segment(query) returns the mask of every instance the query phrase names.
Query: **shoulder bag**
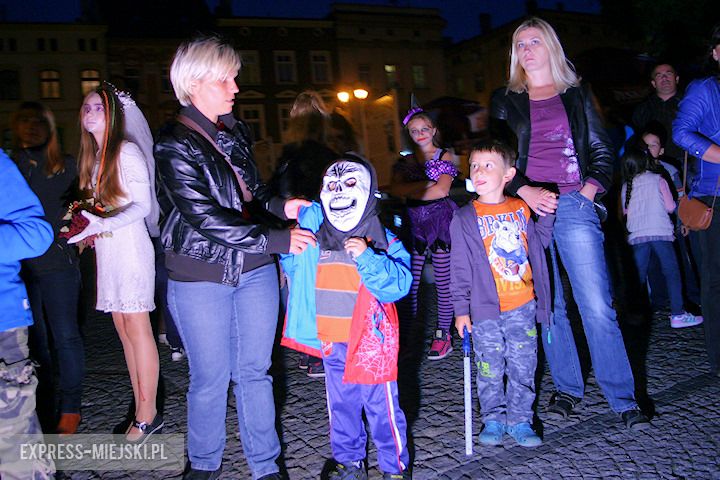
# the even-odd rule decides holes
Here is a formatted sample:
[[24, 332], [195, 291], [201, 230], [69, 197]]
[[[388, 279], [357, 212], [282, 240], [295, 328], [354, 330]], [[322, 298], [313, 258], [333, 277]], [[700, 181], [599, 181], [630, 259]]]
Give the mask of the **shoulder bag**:
[[[690, 230], [695, 231], [706, 230], [710, 226], [713, 215], [714, 204], [717, 197], [718, 189], [720, 185], [720, 178], [719, 176], [714, 194], [712, 204], [709, 206], [697, 199], [691, 198], [686, 194], [680, 198], [678, 210], [678, 215], [683, 225]], [[683, 174], [683, 186], [687, 186], [687, 171], [688, 155], [685, 151]]]

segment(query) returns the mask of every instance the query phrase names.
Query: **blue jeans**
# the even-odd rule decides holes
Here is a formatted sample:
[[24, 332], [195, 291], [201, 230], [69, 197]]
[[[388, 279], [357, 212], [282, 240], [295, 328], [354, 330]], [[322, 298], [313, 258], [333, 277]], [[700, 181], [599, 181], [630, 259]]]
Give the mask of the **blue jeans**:
[[662, 278], [665, 283], [667, 293], [669, 298], [671, 314], [678, 315], [683, 313], [683, 303], [681, 278], [673, 243], [669, 241], [651, 241], [632, 245], [635, 261], [637, 268], [641, 285], [645, 285], [648, 274], [649, 265], [651, 260], [651, 255], [657, 259], [662, 273]]
[[[34, 323], [30, 328], [32, 339], [32, 354], [47, 374], [42, 376], [42, 381], [53, 382], [53, 376], [50, 372], [57, 371], [59, 375], [60, 413], [80, 413], [82, 391], [84, 375], [84, 348], [78, 321], [78, 308], [81, 280], [79, 268], [73, 267], [59, 271], [28, 277], [27, 282], [28, 295], [33, 313]], [[53, 368], [47, 329], [48, 325], [52, 335], [54, 349], [56, 353], [58, 365]]]
[[637, 407], [634, 395], [634, 381], [623, 340], [611, 302], [609, 282], [603, 247], [604, 238], [593, 203], [578, 192], [560, 195], [553, 235], [551, 251], [555, 289], [553, 318], [550, 326], [543, 326], [543, 345], [556, 389], [582, 399], [584, 392], [584, 385], [577, 351], [566, 309], [559, 269], [558, 256], [567, 273], [582, 320], [596, 379], [614, 412], [621, 412]]
[[209, 282], [182, 282], [168, 280], [168, 304], [183, 342], [189, 363], [190, 383], [187, 395], [188, 455], [193, 469], [211, 471], [220, 468], [226, 440], [227, 391], [231, 380], [234, 384], [233, 391], [235, 395], [240, 437], [248, 464], [255, 479], [279, 471], [276, 461], [280, 453], [280, 443], [275, 427], [275, 408], [271, 376], [267, 373], [270, 366], [278, 315], [278, 284], [276, 266], [272, 264], [242, 274], [236, 287]]

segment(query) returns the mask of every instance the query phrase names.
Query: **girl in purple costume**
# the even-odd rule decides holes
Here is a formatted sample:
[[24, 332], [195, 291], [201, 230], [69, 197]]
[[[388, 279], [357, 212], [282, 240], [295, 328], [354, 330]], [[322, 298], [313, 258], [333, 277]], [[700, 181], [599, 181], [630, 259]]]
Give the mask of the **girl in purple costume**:
[[416, 145], [416, 153], [403, 158], [394, 166], [391, 193], [406, 199], [410, 228], [407, 248], [412, 252], [412, 265], [413, 283], [407, 299], [410, 312], [401, 315], [401, 330], [405, 332], [412, 331], [417, 314], [418, 294], [422, 270], [426, 259], [426, 249], [430, 250], [438, 297], [438, 313], [437, 328], [428, 356], [429, 360], [439, 360], [447, 356], [452, 350], [452, 338], [450, 332], [453, 315], [450, 293], [450, 243], [449, 226], [454, 212], [458, 207], [448, 196], [453, 179], [459, 172], [450, 160], [451, 155], [439, 146], [437, 130], [431, 118], [418, 107], [411, 109], [403, 123], [410, 137]]

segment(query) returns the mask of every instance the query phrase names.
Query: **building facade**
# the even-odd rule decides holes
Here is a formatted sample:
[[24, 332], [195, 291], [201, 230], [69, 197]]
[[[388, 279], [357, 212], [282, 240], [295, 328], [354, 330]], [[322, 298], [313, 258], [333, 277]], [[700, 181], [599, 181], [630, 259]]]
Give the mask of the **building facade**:
[[1, 145], [8, 150], [12, 148], [10, 124], [12, 115], [23, 101], [38, 101], [48, 106], [55, 116], [60, 139], [64, 151], [76, 155], [79, 143], [79, 111], [85, 94], [98, 86], [107, 73], [106, 58], [106, 27], [101, 25], [69, 24], [38, 24], [2, 23], [0, 27], [0, 131], [2, 135]]

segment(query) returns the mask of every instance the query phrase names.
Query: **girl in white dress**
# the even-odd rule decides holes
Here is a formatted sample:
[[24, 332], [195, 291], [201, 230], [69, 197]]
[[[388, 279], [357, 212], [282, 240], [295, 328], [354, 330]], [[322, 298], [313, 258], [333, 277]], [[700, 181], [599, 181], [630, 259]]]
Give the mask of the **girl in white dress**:
[[[108, 217], [100, 217], [85, 211], [81, 213], [91, 222], [83, 231], [70, 239], [71, 244], [96, 234], [95, 243], [97, 270], [97, 309], [111, 314], [123, 347], [131, 381], [136, 405], [135, 419], [127, 433], [127, 441], [144, 443], [148, 436], [161, 431], [164, 419], [156, 412], [156, 397], [159, 368], [158, 354], [150, 323], [149, 312], [154, 310], [154, 252], [145, 221], [153, 208], [153, 190], [147, 164], [153, 159], [146, 159], [139, 146], [127, 140], [124, 109], [138, 109], [127, 94], [121, 94], [122, 100], [112, 85], [104, 84], [85, 98], [81, 111], [81, 144], [78, 158], [80, 185], [81, 189], [92, 189], [97, 202], [111, 209]], [[147, 130], [147, 123], [141, 115], [143, 127]]]

